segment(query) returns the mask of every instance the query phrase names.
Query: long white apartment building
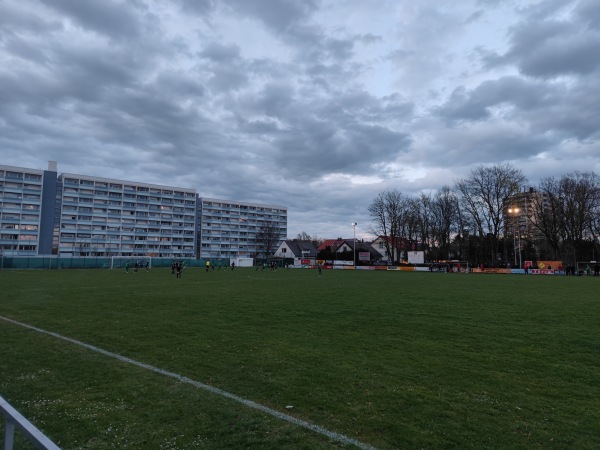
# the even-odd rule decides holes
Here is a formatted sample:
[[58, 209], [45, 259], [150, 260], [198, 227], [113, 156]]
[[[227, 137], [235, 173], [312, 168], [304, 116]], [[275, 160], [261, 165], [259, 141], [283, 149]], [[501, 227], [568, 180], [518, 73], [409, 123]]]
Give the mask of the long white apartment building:
[[0, 254], [4, 256], [33, 256], [44, 255], [105, 257], [116, 256], [147, 256], [173, 258], [228, 258], [265, 256], [265, 249], [259, 235], [267, 225], [277, 237], [277, 245], [287, 237], [287, 207], [199, 197], [196, 189], [167, 186], [69, 173], [58, 174], [56, 162], [50, 162], [47, 170], [0, 165]]
[[57, 178], [61, 201], [56, 247], [59, 255], [90, 256], [149, 256], [175, 258], [195, 258], [195, 233], [196, 193], [195, 189], [190, 189], [64, 173]]
[[270, 224], [278, 236], [274, 251], [282, 241], [286, 239], [287, 231], [287, 208], [282, 206], [259, 204], [199, 197], [198, 202], [197, 218], [198, 234], [198, 247], [197, 252], [200, 258], [265, 257], [264, 245], [259, 236], [261, 231], [265, 225]]

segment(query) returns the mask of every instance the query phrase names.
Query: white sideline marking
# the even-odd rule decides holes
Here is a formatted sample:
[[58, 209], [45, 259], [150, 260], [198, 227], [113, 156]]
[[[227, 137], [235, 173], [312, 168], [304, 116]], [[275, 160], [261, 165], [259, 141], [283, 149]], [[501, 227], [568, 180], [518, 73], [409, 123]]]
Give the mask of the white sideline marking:
[[93, 351], [116, 359], [180, 381], [240, 403], [246, 406], [263, 412], [280, 419], [307, 429], [329, 438], [333, 440], [352, 445], [365, 450], [378, 450], [370, 445], [359, 441], [345, 435], [330, 431], [318, 425], [296, 418], [255, 402], [236, 395], [226, 391], [191, 379], [179, 374], [161, 369], [100, 348], [71, 338], [5, 317], [0, 315], [0, 319], [25, 328], [60, 339]]

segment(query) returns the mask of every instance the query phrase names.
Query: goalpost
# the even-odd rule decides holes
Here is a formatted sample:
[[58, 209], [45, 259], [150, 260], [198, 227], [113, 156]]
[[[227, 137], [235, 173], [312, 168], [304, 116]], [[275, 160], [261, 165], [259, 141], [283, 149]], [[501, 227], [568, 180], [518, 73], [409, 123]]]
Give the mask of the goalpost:
[[111, 258], [110, 269], [120, 269], [125, 268], [127, 263], [129, 263], [129, 268], [133, 270], [137, 262], [140, 269], [152, 268], [152, 257], [142, 256], [113, 256]]

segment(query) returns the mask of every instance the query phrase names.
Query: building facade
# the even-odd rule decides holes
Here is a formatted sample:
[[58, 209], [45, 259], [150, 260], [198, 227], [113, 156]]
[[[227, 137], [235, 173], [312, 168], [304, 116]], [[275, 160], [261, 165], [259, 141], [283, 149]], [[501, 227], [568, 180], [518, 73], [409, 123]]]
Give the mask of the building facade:
[[505, 199], [503, 213], [503, 218], [505, 226], [505, 234], [516, 234], [525, 239], [539, 240], [544, 238], [543, 237], [536, 225], [537, 220], [536, 216], [536, 212], [546, 207], [545, 199], [542, 193], [532, 188]]
[[10, 166], [0, 166], [0, 251], [2, 255], [19, 256], [57, 255], [64, 256], [132, 257], [143, 256], [174, 258], [229, 258], [261, 256], [265, 249], [259, 233], [268, 224], [275, 233], [277, 246], [287, 235], [287, 207], [213, 199], [199, 197], [195, 189], [159, 185], [67, 173], [58, 175], [56, 162], [50, 162], [47, 170], [30, 169]]
[[272, 251], [287, 237], [287, 207], [232, 201], [198, 197], [197, 230], [198, 245], [197, 252], [200, 258], [222, 258], [255, 257], [264, 256], [265, 250], [260, 234], [263, 227], [271, 225], [276, 235], [276, 242]]
[[182, 188], [72, 174], [61, 174], [58, 178], [60, 197], [60, 212], [57, 248], [59, 255], [70, 256], [148, 256], [174, 258], [195, 258], [195, 234], [196, 190]]
[[18, 167], [0, 165], [0, 251], [2, 255], [11, 256], [34, 256], [40, 254], [51, 254], [52, 250], [56, 192], [57, 186], [56, 163], [50, 162], [47, 170], [30, 169]]

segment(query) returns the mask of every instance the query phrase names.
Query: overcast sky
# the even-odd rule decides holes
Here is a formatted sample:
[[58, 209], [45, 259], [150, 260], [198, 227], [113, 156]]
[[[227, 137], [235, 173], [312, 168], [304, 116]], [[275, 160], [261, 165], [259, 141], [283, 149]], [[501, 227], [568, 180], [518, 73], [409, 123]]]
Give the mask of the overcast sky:
[[46, 169], [48, 160], [58, 161], [58, 171], [194, 188], [203, 196], [287, 206], [289, 238], [303, 231], [323, 238], [352, 237], [352, 222], [358, 222], [356, 237], [367, 236], [371, 222], [367, 207], [379, 192], [396, 189], [409, 195], [450, 185], [477, 166], [508, 162], [521, 169], [533, 186], [544, 176], [556, 176], [576, 170], [600, 172], [600, 0], [579, 1], [405, 0], [0, 0], [0, 164]]

